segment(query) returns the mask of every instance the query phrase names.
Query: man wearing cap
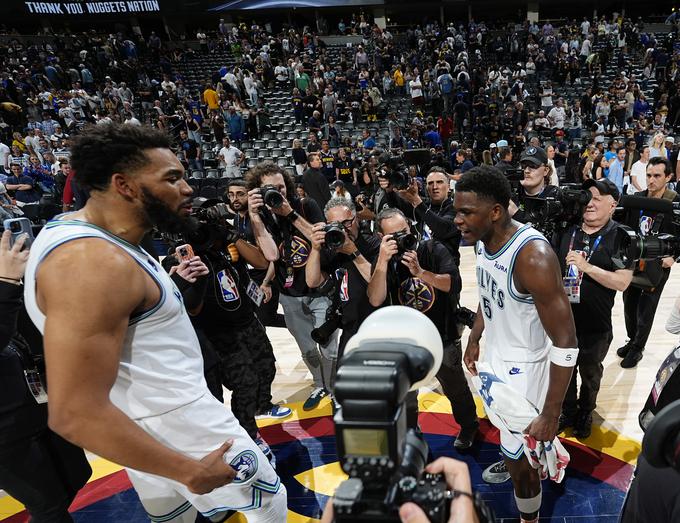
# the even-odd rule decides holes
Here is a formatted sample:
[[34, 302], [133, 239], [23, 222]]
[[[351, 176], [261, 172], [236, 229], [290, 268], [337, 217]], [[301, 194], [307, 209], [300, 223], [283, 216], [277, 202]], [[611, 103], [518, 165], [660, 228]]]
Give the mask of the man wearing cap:
[[667, 136], [665, 139], [665, 146], [667, 158], [671, 165], [671, 169], [673, 173], [677, 175], [676, 165], [678, 161], [678, 150], [675, 146], [675, 140], [673, 136]]
[[524, 177], [520, 184], [518, 193], [510, 203], [509, 208], [509, 212], [514, 219], [522, 223], [526, 223], [533, 220], [531, 214], [525, 210], [525, 198], [530, 197], [538, 198], [555, 197], [559, 194], [559, 188], [549, 184], [550, 170], [548, 164], [548, 157], [546, 151], [540, 147], [531, 146], [524, 150], [520, 158], [520, 167], [524, 173]]
[[562, 407], [559, 431], [572, 426], [574, 436], [583, 439], [591, 434], [592, 418], [603, 373], [602, 363], [608, 351], [613, 338], [612, 323], [612, 311], [616, 292], [627, 290], [633, 275], [632, 267], [624, 265], [618, 256], [623, 236], [620, 232], [620, 225], [612, 219], [620, 194], [618, 187], [609, 179], [596, 180], [590, 179], [585, 181], [582, 188], [590, 192], [592, 197], [583, 212], [581, 225], [574, 225], [563, 231], [555, 244], [562, 270], [563, 281], [571, 306], [577, 333], [579, 353], [576, 361], [581, 384], [577, 391], [577, 372], [573, 373]]

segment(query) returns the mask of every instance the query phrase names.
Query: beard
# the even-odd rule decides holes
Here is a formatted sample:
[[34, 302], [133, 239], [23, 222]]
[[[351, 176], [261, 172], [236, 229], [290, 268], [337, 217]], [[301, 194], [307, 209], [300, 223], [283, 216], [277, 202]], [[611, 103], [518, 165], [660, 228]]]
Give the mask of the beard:
[[149, 189], [142, 187], [142, 198], [143, 206], [142, 213], [144, 218], [150, 225], [154, 226], [161, 232], [176, 234], [184, 232], [191, 227], [192, 218], [188, 217], [184, 217], [179, 214], [179, 209], [174, 210], [162, 200], [157, 198]]

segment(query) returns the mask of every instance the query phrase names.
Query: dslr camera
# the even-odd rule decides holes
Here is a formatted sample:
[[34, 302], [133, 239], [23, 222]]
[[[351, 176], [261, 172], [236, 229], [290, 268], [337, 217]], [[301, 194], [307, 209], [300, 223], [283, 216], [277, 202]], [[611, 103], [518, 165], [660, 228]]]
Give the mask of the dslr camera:
[[345, 240], [345, 231], [344, 227], [341, 222], [329, 222], [324, 228], [324, 232], [326, 233], [325, 240], [325, 244], [328, 248], [332, 250], [336, 250], [340, 248], [344, 244]]
[[405, 164], [400, 156], [392, 156], [388, 151], [379, 156], [379, 162], [381, 167], [378, 176], [381, 178], [385, 178], [388, 180], [391, 187], [396, 190], [404, 190], [408, 189], [410, 182], [410, 178], [407, 165]]
[[195, 198], [190, 223], [187, 228], [181, 236], [182, 241], [191, 245], [197, 255], [209, 252], [225, 252], [228, 245], [234, 243], [238, 240], [238, 233], [227, 220], [234, 217], [227, 204], [215, 199], [200, 201]]
[[[437, 329], [430, 319], [410, 307], [390, 306], [375, 311], [364, 321], [356, 335], [351, 338], [339, 363], [334, 393], [340, 405], [334, 416], [337, 447], [342, 469], [350, 477], [339, 485], [333, 500], [335, 522], [399, 521], [398, 510], [402, 504], [409, 501], [418, 504], [432, 522], [448, 522], [451, 501], [457, 494], [449, 490], [443, 476], [424, 473], [429, 448], [422, 434], [412, 429], [407, 430], [405, 399], [408, 391], [416, 391], [435, 376], [441, 363], [443, 346]], [[481, 522], [494, 521], [492, 513], [477, 496], [475, 502]]]
[[406, 231], [400, 231], [392, 234], [392, 239], [397, 242], [398, 250], [398, 255], [403, 255], [407, 251], [415, 251], [418, 246], [418, 240], [416, 236], [410, 232]]
[[259, 191], [262, 197], [265, 204], [272, 208], [278, 208], [283, 204], [284, 200], [283, 196], [280, 193], [277, 188], [272, 185], [264, 185], [259, 188]]

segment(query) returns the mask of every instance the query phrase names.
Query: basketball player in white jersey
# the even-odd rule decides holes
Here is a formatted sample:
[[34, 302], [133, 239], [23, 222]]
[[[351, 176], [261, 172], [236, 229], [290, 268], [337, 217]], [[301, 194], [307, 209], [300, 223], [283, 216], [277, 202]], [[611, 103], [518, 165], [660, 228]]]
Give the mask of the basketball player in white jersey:
[[275, 471], [226, 406], [214, 399], [206, 386], [199, 344], [176, 286], [156, 261], [138, 246], [142, 238], [153, 226], [176, 233], [190, 214], [192, 190], [183, 178], [184, 168], [173, 153], [167, 135], [146, 127], [110, 124], [88, 129], [76, 139], [71, 156], [78, 183], [91, 191], [90, 199], [82, 210], [56, 218], [45, 226], [32, 247], [25, 278], [25, 303], [30, 316], [44, 336], [49, 392], [49, 426], [69, 441], [125, 467], [151, 521], [194, 522], [197, 510], [213, 521], [223, 521], [227, 510], [241, 510], [251, 522], [282, 522], [286, 520], [286, 493]]
[[[480, 350], [479, 342], [483, 330], [487, 336], [483, 360], [490, 363], [495, 375], [523, 395], [536, 406], [540, 413], [526, 428], [525, 432], [540, 441], [552, 441], [556, 435], [561, 407], [578, 354], [575, 329], [571, 309], [563, 287], [559, 263], [553, 250], [545, 238], [531, 227], [512, 220], [508, 212], [511, 193], [510, 186], [504, 175], [495, 168], [481, 165], [466, 172], [457, 184], [454, 202], [456, 213], [455, 222], [466, 244], [476, 244], [477, 260], [477, 275], [480, 300], [477, 314], [463, 360], [470, 371], [476, 376], [475, 362], [479, 360]], [[517, 505], [523, 522], [537, 521], [541, 502], [541, 487], [538, 472], [531, 467], [523, 451], [523, 437], [501, 430], [501, 450], [513, 483]]]

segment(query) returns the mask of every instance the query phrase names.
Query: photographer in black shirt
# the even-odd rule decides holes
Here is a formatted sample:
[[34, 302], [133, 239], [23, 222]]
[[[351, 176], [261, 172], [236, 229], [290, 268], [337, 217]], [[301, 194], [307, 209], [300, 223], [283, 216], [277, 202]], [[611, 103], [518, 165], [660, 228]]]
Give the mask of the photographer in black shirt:
[[[280, 293], [279, 301], [283, 308], [287, 327], [297, 342], [303, 359], [313, 377], [314, 388], [303, 406], [304, 410], [313, 410], [324, 397], [332, 391], [334, 381], [337, 350], [337, 336], [333, 333], [325, 344], [317, 344], [310, 332], [326, 323], [326, 313], [332, 302], [328, 296], [308, 287], [305, 278], [305, 269], [311, 250], [312, 224], [322, 222], [324, 218], [319, 206], [311, 198], [297, 199], [293, 181], [284, 169], [270, 162], [264, 162], [249, 171], [246, 176], [246, 183], [249, 190], [248, 206], [251, 226], [258, 244], [267, 260], [275, 262], [275, 281]], [[267, 195], [266, 205], [262, 191], [275, 191]], [[276, 196], [277, 191], [279, 196], [274, 203], [269, 196]], [[322, 268], [327, 267], [327, 260], [322, 258]]]
[[417, 184], [414, 179], [408, 189], [397, 192], [398, 196], [413, 206], [412, 215], [409, 216], [415, 220], [415, 226], [423, 239], [433, 239], [443, 244], [454, 258], [457, 266], [460, 260], [459, 248], [460, 240], [460, 232], [453, 222], [455, 214], [452, 200], [449, 196], [449, 179], [443, 167], [435, 166], [428, 171], [426, 178], [426, 188], [429, 198], [429, 202], [424, 202], [418, 192]]
[[570, 302], [576, 328], [579, 352], [577, 366], [581, 381], [580, 391], [577, 391], [577, 372], [573, 373], [562, 407], [559, 430], [573, 426], [575, 437], [586, 438], [591, 434], [592, 418], [603, 373], [603, 362], [613, 338], [612, 323], [612, 309], [617, 291], [625, 291], [630, 283], [633, 273], [631, 268], [623, 266], [619, 257], [621, 242], [624, 237], [619, 224], [611, 219], [620, 195], [615, 184], [607, 179], [596, 180], [590, 179], [583, 184], [583, 189], [591, 192], [592, 198], [585, 208], [581, 225], [574, 225], [565, 230], [560, 236], [557, 250], [563, 274], [563, 280]]
[[[401, 305], [413, 308], [423, 313], [437, 326], [444, 344], [444, 356], [437, 377], [447, 398], [451, 403], [453, 415], [462, 428], [454, 445], [459, 451], [471, 447], [477, 433], [478, 427], [475, 405], [463, 371], [461, 346], [452, 303], [457, 303], [461, 288], [460, 274], [454, 260], [444, 246], [433, 240], [418, 243], [414, 236], [407, 237], [409, 225], [403, 213], [397, 209], [386, 209], [377, 216], [377, 224], [382, 237], [380, 249], [367, 290], [370, 304], [376, 307], [387, 305]], [[413, 393], [407, 400], [409, 410], [407, 415], [409, 428], [416, 425], [417, 399]]]
[[[625, 320], [628, 342], [617, 350], [617, 355], [623, 358], [620, 365], [624, 368], [633, 368], [640, 361], [652, 327], [657, 306], [675, 260], [670, 256], [657, 260], [641, 260], [635, 269], [631, 285], [623, 295]], [[665, 158], [657, 157], [649, 160], [646, 169], [647, 189], [635, 194], [635, 196], [664, 199], [678, 202], [680, 198], [676, 192], [666, 188], [672, 177], [670, 162]], [[653, 211], [630, 209], [626, 216], [625, 223], [643, 237], [664, 234], [676, 235], [678, 231], [671, 216]]]
[[[0, 430], [0, 488], [25, 506], [34, 523], [65, 523], [74, 521], [67, 511], [77, 493], [86, 483], [92, 472], [83, 450], [66, 441], [48, 428], [47, 397], [41, 355], [36, 355], [26, 340], [16, 329], [23, 306], [21, 281], [28, 257], [28, 250], [21, 251], [25, 241], [20, 237], [11, 249], [9, 245], [10, 232], [5, 230], [0, 241], [0, 308], [2, 319], [0, 323]], [[33, 383], [29, 389], [28, 379]]]
[[[338, 350], [338, 359], [342, 357], [343, 350], [347, 342], [358, 330], [362, 322], [374, 309], [368, 301], [367, 288], [371, 273], [371, 264], [377, 255], [380, 247], [380, 238], [375, 235], [366, 236], [360, 232], [355, 205], [343, 198], [332, 198], [324, 208], [327, 224], [341, 224], [345, 236], [344, 243], [335, 249], [326, 245], [326, 222], [313, 225], [312, 250], [305, 269], [307, 285], [312, 289], [321, 287], [329, 277], [333, 280], [340, 310], [340, 323], [342, 330]], [[327, 259], [330, 273], [323, 272], [321, 268], [322, 250]]]

